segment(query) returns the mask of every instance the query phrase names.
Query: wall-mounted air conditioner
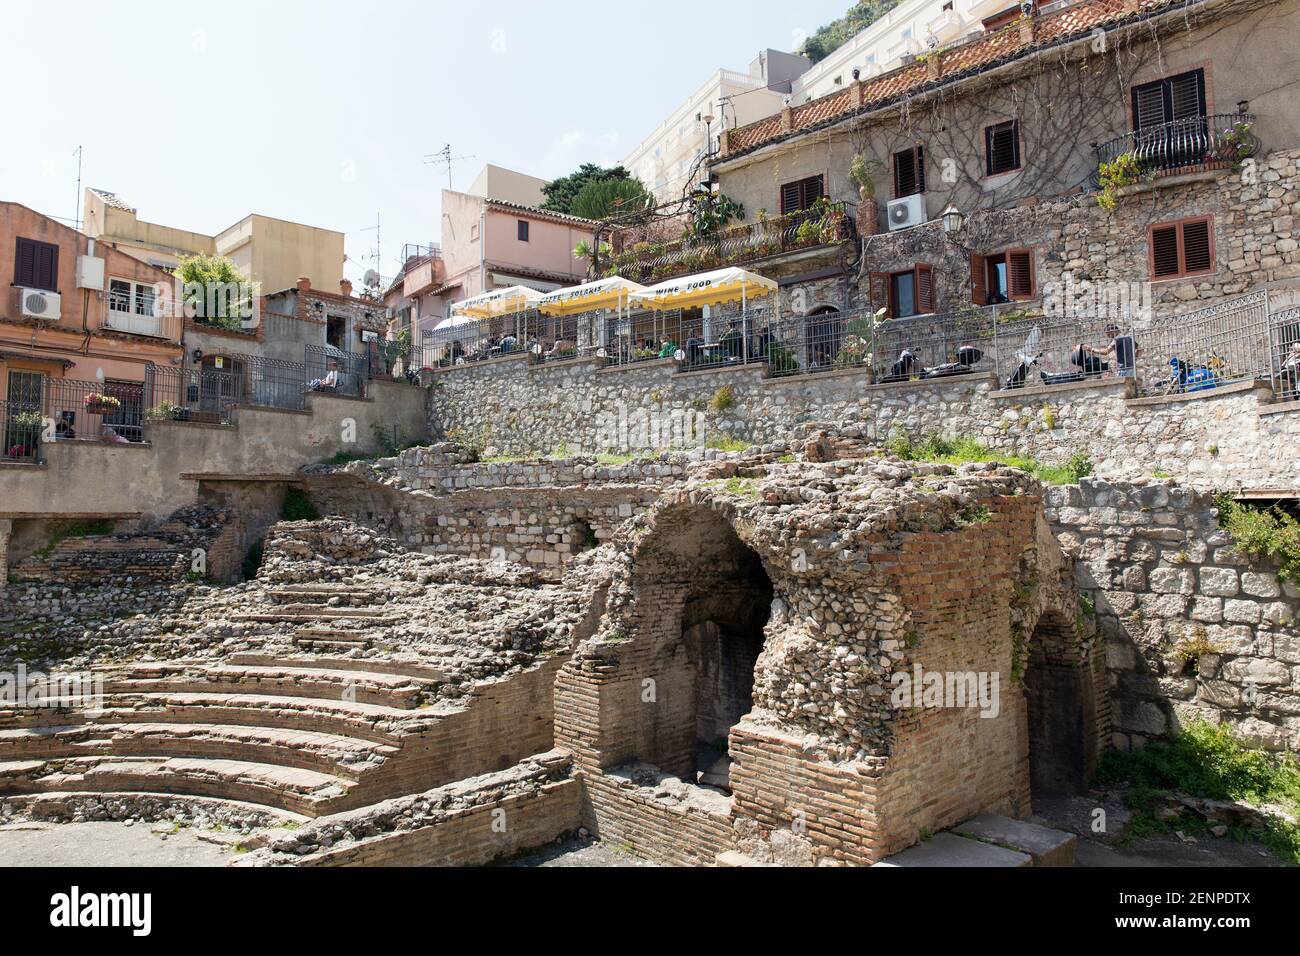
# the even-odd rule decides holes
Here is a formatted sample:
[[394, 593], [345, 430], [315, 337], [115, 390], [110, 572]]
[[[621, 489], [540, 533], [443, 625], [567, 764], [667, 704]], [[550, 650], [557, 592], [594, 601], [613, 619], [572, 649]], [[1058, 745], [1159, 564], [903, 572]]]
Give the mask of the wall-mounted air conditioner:
[[921, 193], [908, 196], [893, 200], [887, 204], [887, 217], [888, 229], [892, 231], [912, 227], [926, 222], [924, 197]]
[[22, 288], [19, 292], [20, 302], [20, 310], [22, 317], [31, 318], [54, 322], [59, 320], [60, 316], [61, 297], [58, 293], [42, 290]]

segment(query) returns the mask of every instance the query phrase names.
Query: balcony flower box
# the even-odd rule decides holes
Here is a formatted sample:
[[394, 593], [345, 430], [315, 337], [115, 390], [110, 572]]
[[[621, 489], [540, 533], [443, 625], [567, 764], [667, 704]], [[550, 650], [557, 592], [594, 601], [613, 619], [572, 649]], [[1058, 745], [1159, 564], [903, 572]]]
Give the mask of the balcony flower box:
[[84, 399], [84, 407], [87, 414], [100, 415], [107, 415], [112, 414], [119, 410], [122, 402], [116, 397], [100, 393], [88, 393]]

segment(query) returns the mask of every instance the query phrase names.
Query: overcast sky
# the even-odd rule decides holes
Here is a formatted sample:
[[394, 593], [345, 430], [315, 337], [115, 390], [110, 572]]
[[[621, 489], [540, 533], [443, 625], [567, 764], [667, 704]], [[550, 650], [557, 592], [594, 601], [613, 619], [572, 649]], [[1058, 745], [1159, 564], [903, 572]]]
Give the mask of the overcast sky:
[[420, 2], [389, 0], [231, 0], [221, 3], [44, 0], [21, 4], [4, 1], [0, 88], [23, 92], [0, 137], [0, 197], [70, 220], [76, 213], [77, 146], [84, 146], [83, 185], [115, 191], [147, 221], [212, 234], [255, 212], [345, 232], [351, 277], [358, 280], [375, 248], [375, 217], [382, 223], [382, 274], [393, 275], [402, 243], [437, 241], [445, 168], [424, 165], [424, 157], [450, 142], [454, 155], [474, 156], [452, 165], [453, 186], [464, 189], [487, 161], [547, 178], [569, 172], [581, 162], [616, 163], [719, 67], [744, 70], [760, 48], [790, 49], [807, 32], [845, 12], [852, 0], [652, 0], [589, 4], [515, 0]]

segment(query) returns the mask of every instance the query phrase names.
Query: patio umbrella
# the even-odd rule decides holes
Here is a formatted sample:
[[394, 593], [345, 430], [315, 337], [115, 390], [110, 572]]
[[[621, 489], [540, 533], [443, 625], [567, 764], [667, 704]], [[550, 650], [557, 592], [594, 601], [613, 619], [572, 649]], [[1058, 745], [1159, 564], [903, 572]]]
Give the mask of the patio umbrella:
[[453, 304], [450, 310], [452, 317], [467, 317], [471, 319], [486, 320], [512, 314], [516, 316], [516, 338], [519, 338], [519, 316], [529, 308], [535, 308], [543, 297], [543, 293], [522, 285], [515, 286], [491, 290]]
[[[729, 267], [708, 272], [667, 280], [630, 295], [630, 300], [656, 311], [704, 307], [739, 302], [742, 310], [742, 322], [748, 330], [747, 306], [750, 297], [775, 294], [779, 285], [773, 280], [737, 267]], [[748, 361], [748, 331], [742, 336], [742, 359]]]
[[[620, 276], [614, 276], [554, 291], [542, 297], [537, 307], [540, 312], [557, 318], [591, 312], [611, 310], [621, 314], [629, 308], [629, 295], [645, 290], [644, 286]], [[603, 329], [595, 336], [601, 345], [606, 344]]]

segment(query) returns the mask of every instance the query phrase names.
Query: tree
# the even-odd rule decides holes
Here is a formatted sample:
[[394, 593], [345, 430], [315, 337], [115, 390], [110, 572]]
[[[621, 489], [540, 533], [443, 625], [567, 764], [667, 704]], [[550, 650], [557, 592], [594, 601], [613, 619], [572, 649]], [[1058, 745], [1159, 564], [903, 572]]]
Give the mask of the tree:
[[183, 295], [187, 311], [192, 309], [193, 317], [211, 324], [232, 329], [242, 328], [242, 319], [252, 317], [255, 298], [260, 294], [259, 285], [250, 281], [228, 257], [213, 255], [198, 255], [180, 258], [176, 273], [184, 284]]
[[614, 180], [629, 180], [636, 181], [622, 165], [606, 168], [590, 163], [584, 163], [573, 173], [567, 176], [560, 177], [545, 184], [542, 189], [546, 199], [541, 208], [573, 215], [573, 204], [581, 190], [590, 183]]
[[811, 36], [807, 38], [797, 52], [807, 56], [813, 63], [817, 63], [895, 7], [902, 0], [859, 0], [841, 17], [818, 28]]
[[643, 183], [633, 178], [588, 181], [574, 198], [570, 210], [572, 214], [584, 218], [599, 221], [618, 215], [643, 210], [653, 202]]

